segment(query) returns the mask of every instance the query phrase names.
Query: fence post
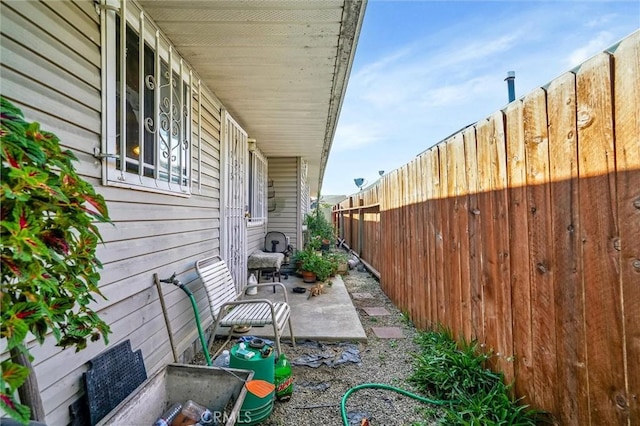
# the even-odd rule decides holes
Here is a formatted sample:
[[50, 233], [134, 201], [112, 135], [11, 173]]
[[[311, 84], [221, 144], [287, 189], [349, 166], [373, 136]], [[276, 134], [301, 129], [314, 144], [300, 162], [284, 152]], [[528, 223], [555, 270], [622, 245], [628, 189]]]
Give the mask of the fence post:
[[362, 206], [364, 205], [364, 200], [360, 197], [359, 202], [360, 209], [359, 207], [358, 212], [358, 252], [360, 257], [363, 257], [363, 250], [364, 228], [364, 223]]
[[353, 248], [354, 244], [353, 233], [353, 210], [351, 210], [353, 207], [353, 196], [349, 196], [349, 209], [350, 207], [349, 214], [349, 242], [348, 240], [349, 247]]

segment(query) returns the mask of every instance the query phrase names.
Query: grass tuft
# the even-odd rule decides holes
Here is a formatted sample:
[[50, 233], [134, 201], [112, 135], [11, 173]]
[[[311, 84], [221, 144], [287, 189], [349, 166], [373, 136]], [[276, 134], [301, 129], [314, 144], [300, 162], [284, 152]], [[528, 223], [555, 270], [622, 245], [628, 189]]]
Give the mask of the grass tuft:
[[443, 410], [444, 416], [438, 421], [444, 425], [536, 425], [540, 419], [541, 412], [530, 409], [527, 405], [519, 404], [520, 400], [513, 400], [510, 395], [510, 387], [504, 383], [504, 374], [493, 372], [485, 366], [491, 355], [480, 351], [477, 341], [456, 343], [450, 331], [441, 327], [437, 330], [420, 332], [416, 339], [422, 353], [415, 355], [414, 372], [409, 380], [424, 392], [429, 392], [438, 399], [456, 401]]

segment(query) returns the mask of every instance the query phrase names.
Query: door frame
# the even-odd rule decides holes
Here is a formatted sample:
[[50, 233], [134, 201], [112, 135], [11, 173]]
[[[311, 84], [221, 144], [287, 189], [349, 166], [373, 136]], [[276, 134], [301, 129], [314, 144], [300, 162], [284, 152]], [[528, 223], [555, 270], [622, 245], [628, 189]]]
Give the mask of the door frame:
[[220, 255], [226, 262], [236, 285], [236, 289], [238, 293], [242, 292], [247, 283], [247, 257], [246, 253], [247, 241], [247, 176], [248, 152], [247, 133], [233, 118], [226, 109], [221, 109], [221, 199], [220, 213], [221, 217], [220, 226]]

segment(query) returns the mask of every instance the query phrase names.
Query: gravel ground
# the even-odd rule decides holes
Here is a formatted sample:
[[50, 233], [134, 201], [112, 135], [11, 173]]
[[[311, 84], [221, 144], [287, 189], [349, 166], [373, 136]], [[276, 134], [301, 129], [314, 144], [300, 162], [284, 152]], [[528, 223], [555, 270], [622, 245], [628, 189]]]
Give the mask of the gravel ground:
[[[293, 365], [294, 393], [289, 402], [276, 402], [272, 415], [261, 424], [265, 426], [341, 425], [340, 402], [343, 395], [352, 387], [366, 383], [382, 383], [413, 392], [417, 391], [407, 380], [412, 371], [413, 355], [419, 350], [414, 341], [416, 329], [391, 302], [381, 290], [376, 279], [366, 271], [351, 270], [343, 279], [349, 293], [372, 293], [373, 299], [353, 300], [368, 338], [367, 343], [351, 342], [298, 342], [296, 350], [283, 340], [283, 346], [288, 359], [294, 361], [305, 356], [326, 356], [328, 360], [339, 359], [346, 349], [359, 349], [360, 362], [348, 361], [336, 366], [322, 365], [316, 368], [300, 365]], [[363, 418], [368, 419], [371, 425], [396, 425], [433, 424], [425, 419], [434, 408], [395, 392], [379, 389], [363, 389], [351, 394], [346, 405], [351, 425], [360, 425]], [[397, 339], [380, 339], [373, 334], [371, 327], [401, 327], [405, 338]], [[362, 307], [383, 307], [392, 313], [388, 316], [368, 316]], [[215, 341], [212, 350], [214, 354], [223, 341]]]

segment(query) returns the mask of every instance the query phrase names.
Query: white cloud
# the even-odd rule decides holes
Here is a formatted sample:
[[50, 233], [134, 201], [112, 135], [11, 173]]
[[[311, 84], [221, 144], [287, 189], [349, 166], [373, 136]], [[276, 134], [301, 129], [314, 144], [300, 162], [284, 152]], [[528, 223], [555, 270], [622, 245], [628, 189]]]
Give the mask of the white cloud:
[[406, 58], [411, 54], [411, 49], [408, 47], [404, 47], [390, 54], [371, 64], [367, 65], [355, 75], [355, 78], [363, 84], [369, 84], [373, 80], [375, 80], [381, 71]]
[[380, 131], [375, 129], [376, 126], [369, 123], [363, 124], [359, 122], [358, 123], [342, 124], [337, 128], [332, 148], [332, 152], [341, 152], [360, 149], [366, 146], [374, 143], [380, 139]]
[[616, 14], [610, 13], [612, 14], [608, 14], [601, 16], [597, 17], [584, 24], [588, 28], [595, 28], [600, 27], [604, 25], [606, 25], [613, 21], [617, 16]]
[[483, 60], [498, 53], [503, 54], [515, 46], [520, 34], [515, 33], [494, 38], [489, 37], [471, 42], [459, 42], [446, 52], [441, 52], [436, 59], [440, 68], [472, 63]]
[[566, 61], [567, 67], [572, 68], [579, 65], [592, 56], [602, 51], [610, 46], [614, 41], [613, 35], [607, 31], [601, 31], [585, 45], [572, 51]]
[[403, 113], [414, 110], [414, 105], [423, 105], [426, 98], [432, 102], [442, 102], [448, 104], [463, 97], [472, 89], [477, 91], [480, 79], [468, 77], [475, 74], [474, 69], [486, 67], [490, 59], [514, 47], [518, 39], [518, 35], [514, 33], [506, 36], [488, 37], [470, 42], [463, 40], [450, 40], [448, 44], [439, 47], [437, 51], [431, 52], [416, 45], [402, 47], [395, 52], [357, 72], [350, 80], [349, 94], [359, 104], [361, 113], [384, 110], [388, 113]]
[[490, 76], [485, 75], [473, 78], [469, 80], [461, 79], [458, 84], [453, 84], [437, 87], [433, 87], [422, 96], [420, 104], [425, 107], [440, 107], [466, 103], [471, 95], [475, 97], [481, 94], [489, 92], [494, 90], [495, 85]]

